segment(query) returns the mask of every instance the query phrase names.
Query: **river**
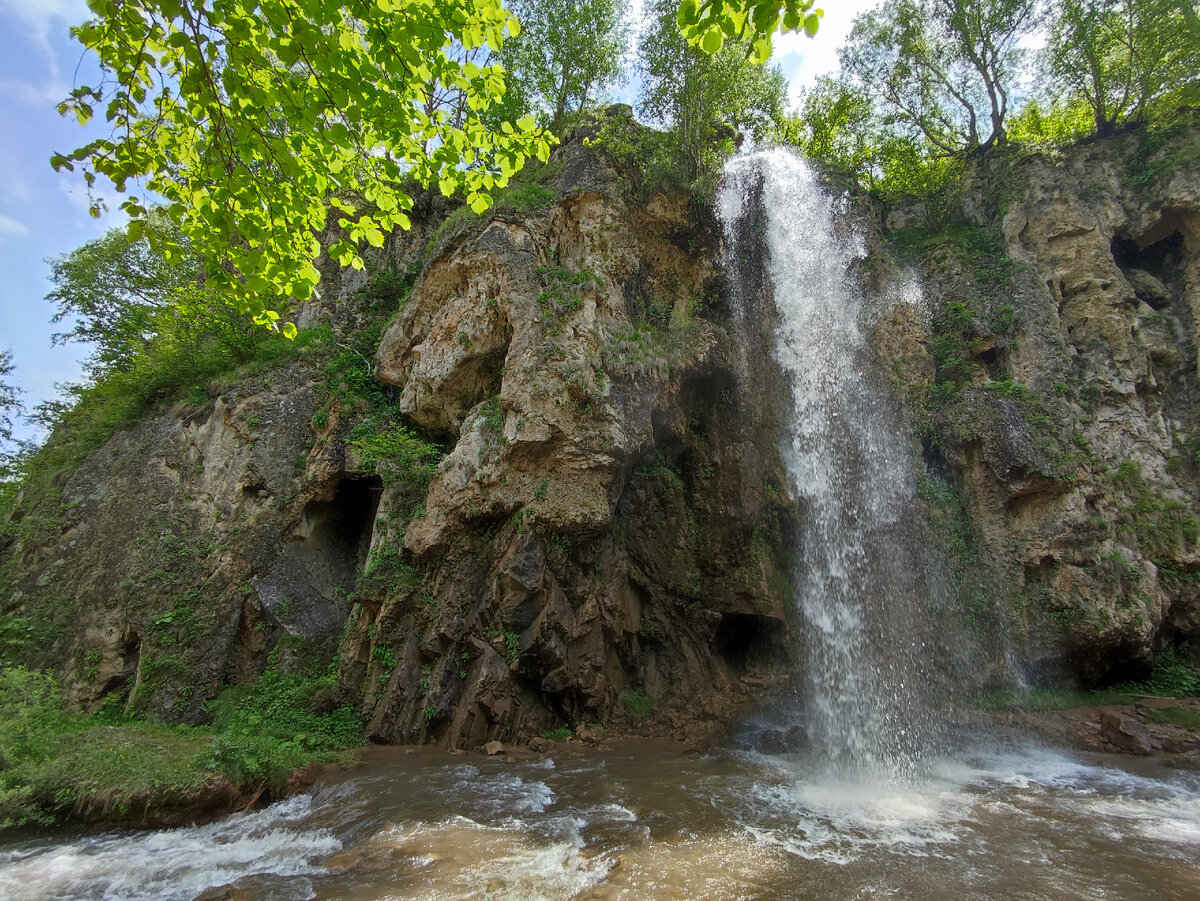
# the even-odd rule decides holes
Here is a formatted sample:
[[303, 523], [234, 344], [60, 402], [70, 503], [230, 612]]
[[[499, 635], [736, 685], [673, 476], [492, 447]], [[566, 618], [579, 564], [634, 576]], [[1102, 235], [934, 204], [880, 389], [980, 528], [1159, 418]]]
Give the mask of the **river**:
[[428, 748], [371, 748], [359, 767], [329, 773], [311, 793], [209, 825], [154, 832], [116, 832], [28, 840], [0, 848], [0, 897], [15, 901], [231, 898], [276, 901], [308, 899], [1047, 899], [1200, 899], [1200, 773], [1165, 770], [1154, 763], [1086, 757], [1037, 746], [1015, 736], [991, 736], [983, 744], [928, 761], [924, 774], [904, 781], [837, 780], [795, 755], [767, 755], [733, 748], [695, 755], [649, 740], [616, 741], [610, 751], [565, 743], [546, 756], [524, 755], [513, 761]]

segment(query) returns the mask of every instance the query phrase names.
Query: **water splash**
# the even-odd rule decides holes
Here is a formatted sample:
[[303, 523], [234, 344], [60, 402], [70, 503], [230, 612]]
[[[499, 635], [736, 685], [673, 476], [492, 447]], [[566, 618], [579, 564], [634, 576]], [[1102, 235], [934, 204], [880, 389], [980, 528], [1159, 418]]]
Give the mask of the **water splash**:
[[[727, 162], [719, 202], [738, 313], [744, 318], [774, 320], [773, 354], [792, 388], [782, 455], [803, 510], [796, 586], [808, 660], [808, 733], [815, 750], [840, 766], [867, 769], [880, 774], [912, 775], [929, 722], [918, 692], [922, 613], [913, 573], [919, 567], [907, 548], [915, 482], [907, 445], [886, 394], [872, 378], [873, 360], [865, 335], [866, 300], [854, 274], [855, 264], [865, 256], [865, 240], [849, 223], [844, 205], [824, 191], [810, 165], [789, 150], [773, 149], [741, 154]], [[752, 271], [752, 262], [765, 257], [766, 279]], [[774, 307], [760, 298], [769, 292]]]

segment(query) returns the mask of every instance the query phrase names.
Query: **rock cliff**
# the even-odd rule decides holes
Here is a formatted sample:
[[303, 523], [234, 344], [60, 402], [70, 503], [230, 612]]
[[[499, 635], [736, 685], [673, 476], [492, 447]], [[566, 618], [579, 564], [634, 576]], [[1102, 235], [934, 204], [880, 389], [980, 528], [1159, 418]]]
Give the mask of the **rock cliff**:
[[[424, 198], [413, 231], [395, 238], [365, 274], [326, 268], [325, 297], [297, 314], [304, 333], [327, 332], [286, 367], [231, 377], [231, 384], [208, 386], [213, 399], [167, 406], [109, 440], [41, 498], [23, 497], [14, 516], [31, 520], [7, 553], [5, 611], [39, 624], [34, 662], [58, 666], [77, 705], [89, 710], [108, 702], [185, 722], [203, 718], [203, 704], [225, 684], [253, 679], [271, 659], [336, 652], [344, 698], [358, 704], [374, 740], [473, 744], [593, 721], [687, 732], [719, 728], [732, 708], [787, 672], [787, 507], [775, 445], [777, 376], [765, 362], [746, 373], [747, 337], [732, 335], [719, 266], [719, 232], [708, 209], [682, 193], [648, 189], [635, 165], [594, 142], [604, 122], [576, 134], [483, 218], [447, 210], [440, 199]], [[636, 129], [620, 107], [605, 120], [608, 130]], [[751, 337], [750, 356], [768, 360], [765, 332]]]
[[[479, 218], [427, 196], [414, 212], [414, 230], [394, 237], [363, 274], [326, 266], [324, 296], [296, 314], [309, 343], [281, 365], [241, 373], [147, 416], [19, 500], [0, 578], [3, 613], [35, 623], [29, 662], [58, 667], [78, 707], [110, 704], [195, 723], [221, 686], [253, 680], [271, 660], [336, 659], [342, 698], [358, 706], [373, 740], [472, 746], [590, 722], [697, 735], [722, 729], [734, 710], [786, 681], [796, 656], [788, 628], [795, 516], [777, 450], [784, 383], [770, 359], [772, 313], [765, 289], [745, 292], [762, 326], [745, 334], [733, 323], [719, 229], [707, 205], [679, 190], [656, 188], [608, 136], [638, 129], [618, 107], [574, 135]], [[952, 221], [938, 223], [920, 206], [864, 207], [872, 251], [859, 276], [891, 298], [920, 276], [925, 302], [879, 306], [873, 344], [909, 416], [924, 473], [920, 511], [947, 560], [960, 620], [978, 631], [976, 672], [999, 680], [1015, 658], [1033, 675], [1096, 684], [1138, 675], [1164, 647], [1200, 654], [1200, 558], [1196, 530], [1200, 427], [1196, 345], [1200, 306], [1200, 163], [1181, 152], [1198, 139], [1192, 132], [1149, 150], [1135, 134], [1049, 157], [981, 161], [962, 187]], [[753, 288], [759, 260], [740, 260], [741, 278]]]
[[1155, 652], [1200, 653], [1200, 556], [1196, 521], [1200, 466], [1200, 385], [1197, 381], [1197, 313], [1200, 302], [1200, 176], [1194, 126], [1156, 147], [1147, 135], [1130, 134], [1078, 148], [1055, 160], [1039, 154], [982, 161], [960, 191], [962, 224], [933, 230], [921, 221], [923, 208], [888, 210], [889, 245], [920, 264], [931, 312], [923, 326], [909, 318], [880, 324], [881, 353], [918, 420], [925, 416], [925, 457], [932, 482], [925, 499], [935, 518], [959, 522], [949, 550], [958, 570], [960, 601], [967, 616], [1011, 637], [992, 650], [1023, 662], [1027, 677], [1098, 685], [1145, 676]]

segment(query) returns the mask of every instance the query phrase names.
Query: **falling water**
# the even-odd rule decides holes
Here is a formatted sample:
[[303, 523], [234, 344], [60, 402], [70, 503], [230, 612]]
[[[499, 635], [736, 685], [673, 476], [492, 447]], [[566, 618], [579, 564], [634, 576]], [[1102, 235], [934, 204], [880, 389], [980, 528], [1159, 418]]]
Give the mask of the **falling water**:
[[914, 477], [907, 445], [885, 391], [877, 383], [864, 329], [869, 303], [854, 274], [854, 264], [865, 256], [863, 236], [848, 224], [844, 206], [828, 194], [803, 158], [776, 148], [745, 153], [728, 162], [719, 201], [739, 314], [766, 317], [753, 295], [758, 276], [746, 268], [764, 258], [766, 291], [774, 297], [772, 351], [791, 388], [790, 409], [785, 416], [783, 457], [802, 508], [796, 584], [807, 658], [806, 712], [812, 748], [837, 765], [867, 769], [879, 775], [910, 775], [927, 727], [919, 695], [922, 614], [913, 572], [920, 567], [909, 552]]

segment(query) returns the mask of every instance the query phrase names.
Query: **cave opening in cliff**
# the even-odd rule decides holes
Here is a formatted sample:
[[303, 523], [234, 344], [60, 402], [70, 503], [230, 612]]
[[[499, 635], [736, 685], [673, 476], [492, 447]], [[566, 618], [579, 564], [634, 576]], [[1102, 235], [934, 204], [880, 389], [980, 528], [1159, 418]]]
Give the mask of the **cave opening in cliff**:
[[306, 505], [304, 511], [305, 541], [310, 553], [316, 556], [329, 556], [342, 561], [352, 561], [355, 567], [365, 564], [376, 514], [383, 488], [382, 479], [376, 475], [361, 477], [346, 477], [340, 481], [332, 498], [328, 501], [313, 501]]
[[[332, 644], [343, 631], [348, 606], [346, 600], [366, 562], [376, 513], [383, 487], [381, 478], [374, 476], [346, 477], [339, 482], [328, 500], [314, 500], [305, 505], [300, 529], [267, 573], [251, 582], [267, 619], [291, 634], [317, 644]], [[243, 609], [242, 625], [246, 631], [257, 627], [253, 609]], [[255, 647], [258, 639], [247, 631], [246, 647]]]
[[722, 615], [713, 640], [714, 649], [727, 666], [739, 673], [785, 667], [788, 661], [786, 628], [782, 622], [774, 618], [757, 614], [727, 613]]
[[[1130, 281], [1139, 298], [1157, 309], [1169, 303], [1171, 298], [1170, 286], [1179, 278], [1184, 244], [1182, 234], [1177, 229], [1156, 240], [1143, 242], [1120, 235], [1114, 236], [1111, 242], [1111, 249], [1114, 261]], [[1145, 274], [1152, 278], [1147, 281]]]

